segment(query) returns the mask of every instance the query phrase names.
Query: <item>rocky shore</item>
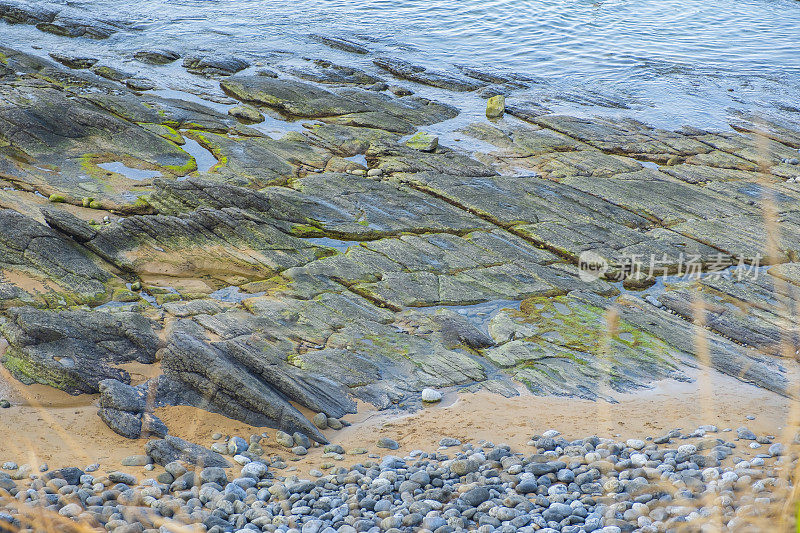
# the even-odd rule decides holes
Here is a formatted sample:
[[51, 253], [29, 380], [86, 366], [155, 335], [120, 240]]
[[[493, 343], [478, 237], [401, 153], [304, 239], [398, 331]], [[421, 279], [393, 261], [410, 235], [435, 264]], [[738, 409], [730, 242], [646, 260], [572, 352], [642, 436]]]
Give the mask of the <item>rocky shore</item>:
[[[797, 362], [796, 304], [800, 275], [800, 120], [789, 110], [778, 119], [732, 112], [729, 130], [659, 129], [632, 118], [554, 113], [545, 102], [515, 97], [537, 81], [517, 73], [469, 68], [433, 69], [375, 52], [361, 41], [316, 34], [310, 39], [358, 59], [358, 67], [286, 52], [260, 58], [153, 48], [131, 50], [120, 62], [44, 49], [0, 46], [0, 420], [33, 428], [43, 419], [53, 427], [71, 420], [53, 408], [75, 408], [71, 421], [93, 429], [76, 437], [75, 448], [128, 439], [147, 455], [127, 460], [154, 475], [80, 468], [62, 457], [51, 471], [37, 459], [47, 453], [31, 438], [28, 455], [16, 450], [0, 474], [1, 530], [40, 531], [44, 507], [65, 527], [103, 528], [120, 533], [185, 527], [210, 531], [540, 531], [583, 532], [704, 530], [715, 525], [748, 532], [758, 520], [785, 518], [793, 484]], [[526, 433], [525, 442], [504, 446], [448, 425], [447, 413], [428, 426], [442, 428], [441, 449], [384, 455], [401, 444], [388, 434], [343, 447], [335, 432], [348, 433], [351, 417], [372, 409], [404, 416], [453, 394], [510, 399], [528, 395], [607, 405], [662, 383], [692, 383], [700, 374], [782, 411], [783, 418], [758, 436], [744, 428], [724, 432], [725, 406], [697, 423], [698, 431], [643, 434], [670, 417], [654, 409], [632, 440], [617, 441], [613, 428], [578, 440], [504, 423], [501, 431]], [[126, 21], [86, 17], [71, 9], [0, 0], [0, 19], [66, 38], [110, 40], [141, 29]], [[247, 440], [224, 430], [211, 442], [188, 439], [182, 408], [259, 429]], [[42, 386], [76, 399], [39, 403]], [[310, 481], [293, 476], [291, 462], [307, 465]], [[566, 404], [540, 403], [555, 416]], [[603, 270], [586, 272], [587, 256]], [[700, 398], [694, 393], [673, 398], [690, 403]]]

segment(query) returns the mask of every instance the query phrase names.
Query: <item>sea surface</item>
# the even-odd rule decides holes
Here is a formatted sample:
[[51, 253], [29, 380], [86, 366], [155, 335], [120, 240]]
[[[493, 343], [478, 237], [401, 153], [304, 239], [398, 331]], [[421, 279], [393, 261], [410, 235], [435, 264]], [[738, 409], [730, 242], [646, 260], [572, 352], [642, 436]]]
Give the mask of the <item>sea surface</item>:
[[163, 46], [185, 53], [201, 50], [216, 53], [234, 53], [268, 63], [288, 56], [321, 57], [378, 72], [368, 57], [332, 50], [308, 37], [311, 33], [352, 39], [380, 55], [399, 57], [429, 67], [455, 72], [455, 64], [522, 74], [537, 80], [531, 89], [514, 97], [528, 98], [559, 111], [592, 114], [631, 115], [658, 125], [676, 127], [683, 124], [724, 129], [736, 110], [800, 121], [800, 1], [792, 0], [357, 0], [73, 0], [60, 2], [96, 15], [129, 20], [137, 30], [122, 32], [103, 42], [46, 35], [30, 27], [0, 25], [0, 38], [9, 46], [41, 46], [43, 50], [91, 54], [127, 62], [132, 52], [142, 47]]

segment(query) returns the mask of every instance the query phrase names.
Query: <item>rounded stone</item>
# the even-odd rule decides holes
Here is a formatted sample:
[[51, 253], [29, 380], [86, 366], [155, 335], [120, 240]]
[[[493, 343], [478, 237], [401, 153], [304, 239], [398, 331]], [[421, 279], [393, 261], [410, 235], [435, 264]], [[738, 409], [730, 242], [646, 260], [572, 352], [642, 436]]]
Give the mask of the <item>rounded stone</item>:
[[442, 393], [433, 389], [429, 388], [422, 389], [421, 395], [422, 401], [428, 403], [435, 403], [441, 401], [443, 397]]
[[392, 450], [397, 450], [399, 447], [399, 443], [396, 441], [387, 437], [383, 437], [376, 442], [377, 447]]
[[278, 444], [286, 448], [290, 448], [294, 446], [294, 440], [292, 436], [282, 431], [277, 431], [275, 439]]
[[324, 430], [328, 428], [328, 420], [326, 414], [320, 412], [315, 415], [312, 420], [313, 424], [319, 429]]
[[235, 436], [230, 438], [227, 444], [227, 450], [230, 455], [235, 455], [240, 454], [248, 449], [249, 445], [246, 440], [239, 436]]

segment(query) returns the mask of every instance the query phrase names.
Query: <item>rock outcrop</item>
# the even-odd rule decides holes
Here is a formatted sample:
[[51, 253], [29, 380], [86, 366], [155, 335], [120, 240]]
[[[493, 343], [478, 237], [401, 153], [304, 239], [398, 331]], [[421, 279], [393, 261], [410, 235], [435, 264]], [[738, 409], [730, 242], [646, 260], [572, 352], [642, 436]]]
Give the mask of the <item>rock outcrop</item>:
[[[460, 123], [458, 135], [475, 141], [468, 154], [443, 132], [460, 109], [396, 87], [389, 91], [376, 71], [305, 59], [273, 67], [278, 71], [252, 75], [245, 60], [214, 55], [183, 57], [191, 72], [223, 80], [207, 101], [129, 89], [132, 76], [79, 56], [53, 55], [61, 63], [0, 47], [0, 333], [9, 343], [2, 363], [26, 383], [43, 383], [74, 393], [100, 393], [99, 417], [124, 437], [158, 436], [147, 449], [158, 464], [178, 459], [224, 466], [224, 459], [170, 436], [154, 409], [187, 404], [246, 422], [325, 442], [324, 433], [300, 411], [304, 407], [332, 421], [354, 411], [356, 398], [381, 407], [419, 407], [422, 389], [452, 387], [516, 394], [516, 381], [534, 392], [604, 400], [664, 378], [687, 379], [684, 367], [703, 364], [764, 389], [790, 396], [791, 299], [799, 284], [800, 233], [797, 151], [800, 134], [784, 125], [736, 117], [736, 132], [666, 131], [630, 119], [582, 118], [554, 114], [535, 102], [508, 101], [506, 115], [475, 124]], [[454, 73], [434, 71], [398, 60], [374, 59], [381, 69], [432, 91], [476, 91], [476, 97], [502, 96], [537, 82], [518, 75], [463, 67]], [[0, 1], [0, 16], [54, 25], [60, 15], [41, 6], [17, 11]], [[160, 365], [157, 378], [132, 383], [124, 364]], [[174, 62], [179, 54], [155, 49], [140, 51], [140, 60]], [[320, 36], [321, 43], [361, 54], [360, 42]], [[632, 257], [658, 264], [651, 272], [630, 271], [624, 261]], [[693, 256], [701, 279], [673, 279]], [[579, 268], [586, 256], [604, 267], [590, 276]], [[706, 352], [696, 346], [699, 317], [705, 326]], [[718, 278], [711, 277], [720, 255], [728, 257]], [[620, 107], [614, 99], [594, 95], [601, 105]], [[142, 63], [141, 83], [157, 68]], [[752, 275], [739, 280], [737, 264]], [[770, 199], [766, 219], [760, 200]]]

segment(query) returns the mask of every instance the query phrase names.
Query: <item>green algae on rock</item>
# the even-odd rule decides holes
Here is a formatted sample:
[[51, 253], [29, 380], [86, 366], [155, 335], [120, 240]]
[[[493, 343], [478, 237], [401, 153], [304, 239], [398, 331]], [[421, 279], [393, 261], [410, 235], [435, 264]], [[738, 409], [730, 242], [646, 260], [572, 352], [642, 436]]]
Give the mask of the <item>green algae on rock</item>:
[[502, 117], [505, 112], [505, 96], [501, 95], [491, 96], [487, 101], [486, 114], [487, 118], [497, 118]]
[[415, 150], [426, 152], [433, 152], [438, 146], [438, 137], [424, 132], [418, 132], [405, 142], [406, 146]]

